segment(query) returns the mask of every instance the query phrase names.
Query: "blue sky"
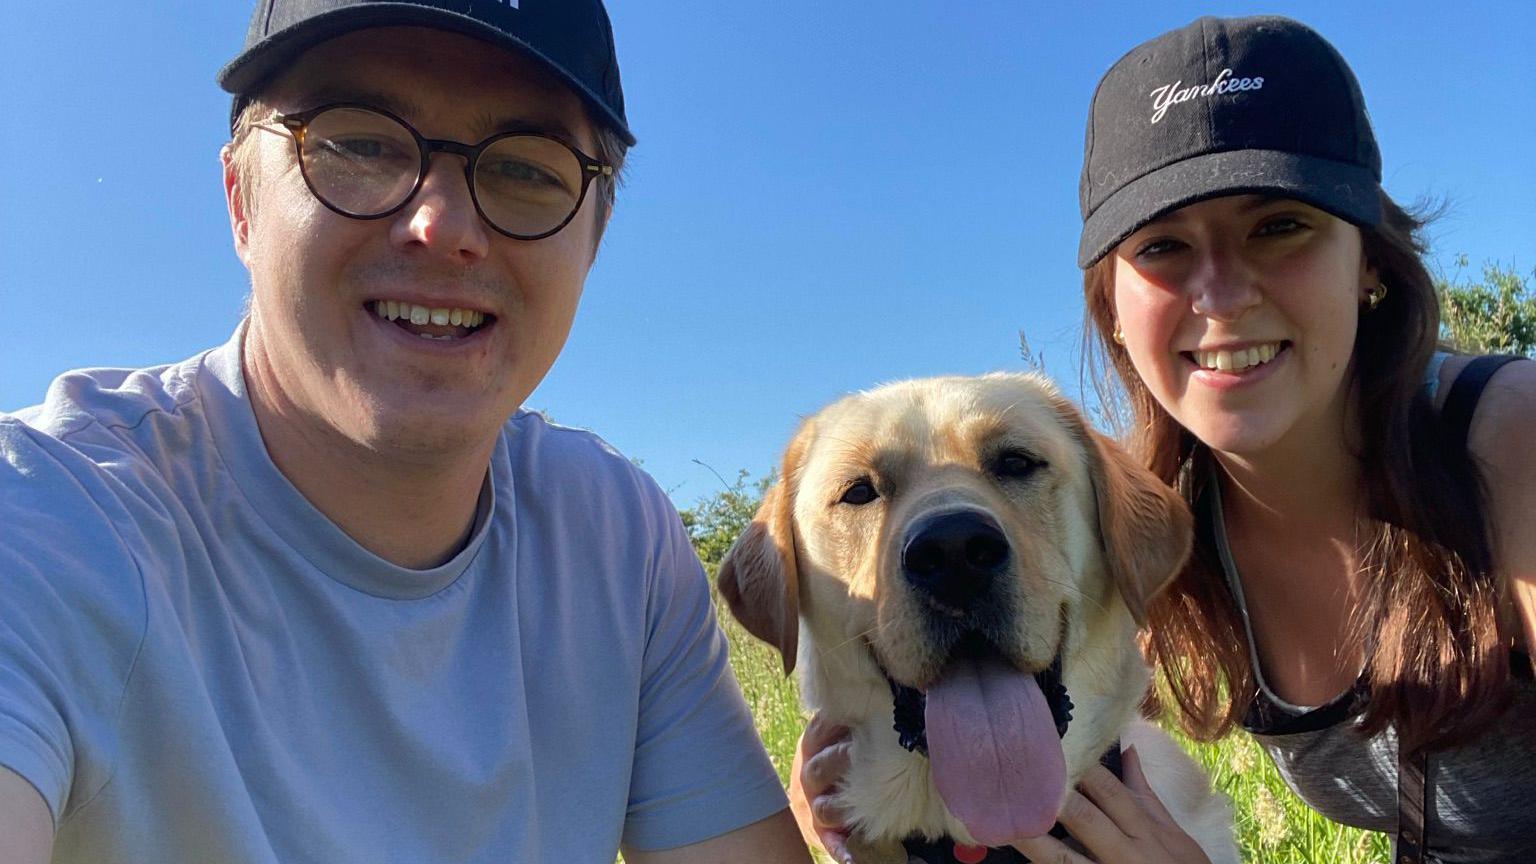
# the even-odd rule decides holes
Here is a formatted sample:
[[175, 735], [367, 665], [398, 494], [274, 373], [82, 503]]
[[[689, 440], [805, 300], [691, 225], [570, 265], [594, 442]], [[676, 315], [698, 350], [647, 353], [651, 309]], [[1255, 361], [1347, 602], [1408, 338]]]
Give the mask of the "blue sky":
[[[1400, 200], [1444, 198], [1450, 209], [1432, 230], [1433, 258], [1448, 269], [1455, 254], [1533, 270], [1536, 248], [1536, 3], [1306, 2], [1277, 7], [1230, 3], [851, 0], [610, 0], [633, 128], [641, 141], [565, 355], [529, 402], [564, 423], [592, 428], [650, 469], [683, 507], [719, 486], [711, 471], [766, 473], [799, 418], [843, 393], [901, 377], [1020, 368], [1019, 330], [1074, 394], [1080, 329], [1077, 187], [1087, 101], [1102, 71], [1136, 43], [1204, 14], [1284, 13], [1310, 23], [1338, 47], [1359, 75], [1383, 150], [1385, 187]], [[65, 368], [171, 362], [223, 341], [237, 324], [248, 278], [231, 250], [216, 155], [227, 133], [228, 98], [212, 83], [216, 70], [239, 49], [251, 7], [244, 1], [126, 3], [17, 3], [0, 26], [0, 302], [0, 411], [39, 402], [49, 380]]]

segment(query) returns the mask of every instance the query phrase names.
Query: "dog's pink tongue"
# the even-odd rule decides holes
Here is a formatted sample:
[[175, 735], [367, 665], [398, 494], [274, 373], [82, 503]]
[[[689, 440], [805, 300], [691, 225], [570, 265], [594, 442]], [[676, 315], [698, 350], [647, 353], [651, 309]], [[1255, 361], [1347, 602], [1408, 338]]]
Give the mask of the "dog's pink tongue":
[[927, 691], [925, 719], [928, 748], [934, 782], [946, 806], [978, 841], [993, 847], [1048, 832], [1054, 823], [1067, 786], [1064, 756], [1048, 704], [1035, 679], [997, 658], [953, 660], [938, 683]]

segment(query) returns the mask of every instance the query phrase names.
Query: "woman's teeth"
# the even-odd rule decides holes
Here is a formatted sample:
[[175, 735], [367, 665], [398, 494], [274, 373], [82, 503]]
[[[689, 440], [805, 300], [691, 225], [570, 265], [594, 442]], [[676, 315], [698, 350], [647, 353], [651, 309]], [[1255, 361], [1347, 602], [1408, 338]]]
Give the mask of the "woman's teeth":
[[1202, 368], [1227, 372], [1241, 372], [1272, 360], [1281, 349], [1281, 343], [1269, 343], [1250, 348], [1237, 350], [1197, 351], [1191, 352], [1193, 359]]

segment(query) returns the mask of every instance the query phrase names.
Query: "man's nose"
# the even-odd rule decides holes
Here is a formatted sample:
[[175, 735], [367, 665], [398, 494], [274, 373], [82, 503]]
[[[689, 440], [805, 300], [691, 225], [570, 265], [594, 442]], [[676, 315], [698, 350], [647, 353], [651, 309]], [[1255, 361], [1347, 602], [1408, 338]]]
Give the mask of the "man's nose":
[[480, 217], [471, 194], [463, 158], [452, 154], [437, 153], [430, 159], [428, 172], [417, 192], [395, 217], [390, 238], [403, 248], [419, 248], [467, 263], [480, 260], [488, 254], [490, 242], [489, 228]]

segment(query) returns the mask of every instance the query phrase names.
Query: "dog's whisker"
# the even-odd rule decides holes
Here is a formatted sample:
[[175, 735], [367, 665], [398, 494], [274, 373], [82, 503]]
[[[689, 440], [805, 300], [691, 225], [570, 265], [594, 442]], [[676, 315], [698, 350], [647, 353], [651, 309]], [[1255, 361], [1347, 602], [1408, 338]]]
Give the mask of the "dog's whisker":
[[883, 697], [875, 695], [870, 695], [861, 700], [862, 704], [860, 714], [865, 715], [880, 715], [885, 707]]
[[1108, 608], [1102, 601], [1086, 593], [1080, 588], [1070, 582], [1052, 578], [1048, 576], [1041, 576], [1042, 580], [1048, 584], [1058, 588], [1073, 598], [1090, 605], [1098, 612], [1105, 612]]
[[876, 625], [852, 636], [841, 642], [822, 650], [821, 653], [826, 654], [840, 650], [848, 645], [852, 643], [866, 638], [879, 632], [881, 625], [877, 623]]

